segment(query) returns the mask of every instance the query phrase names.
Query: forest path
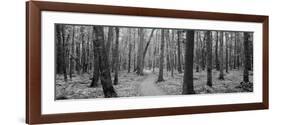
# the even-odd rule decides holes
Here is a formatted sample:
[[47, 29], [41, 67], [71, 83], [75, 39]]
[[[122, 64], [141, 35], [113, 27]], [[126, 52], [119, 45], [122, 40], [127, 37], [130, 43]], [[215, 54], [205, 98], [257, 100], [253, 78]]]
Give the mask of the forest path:
[[140, 83], [140, 87], [139, 87], [141, 95], [142, 96], [152, 96], [161, 95], [165, 95], [165, 93], [159, 88], [157, 88], [159, 87], [155, 85], [155, 82], [157, 78], [158, 77], [149, 71], [145, 71], [143, 72], [147, 75], [145, 79]]

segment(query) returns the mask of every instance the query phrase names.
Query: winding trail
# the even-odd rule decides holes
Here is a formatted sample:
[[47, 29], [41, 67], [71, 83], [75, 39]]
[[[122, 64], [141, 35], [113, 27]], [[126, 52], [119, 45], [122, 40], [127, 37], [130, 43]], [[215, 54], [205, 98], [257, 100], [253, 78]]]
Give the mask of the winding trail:
[[146, 77], [140, 84], [140, 92], [142, 96], [151, 96], [162, 95], [166, 95], [160, 88], [155, 85], [155, 82], [157, 78], [158, 77], [149, 71], [145, 71], [144, 74], [145, 72]]

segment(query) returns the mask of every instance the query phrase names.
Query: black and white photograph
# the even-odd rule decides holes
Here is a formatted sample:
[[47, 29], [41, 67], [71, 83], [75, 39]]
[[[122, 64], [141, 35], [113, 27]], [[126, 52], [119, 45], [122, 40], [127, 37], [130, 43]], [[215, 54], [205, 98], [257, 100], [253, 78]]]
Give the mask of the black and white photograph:
[[253, 92], [254, 83], [253, 82], [253, 52], [254, 32], [244, 31], [230, 31], [206, 29], [187, 29], [143, 27], [113, 26], [74, 24], [58, 24], [54, 24], [55, 60], [55, 100], [81, 99], [104, 98], [127, 97], [155, 96], [213, 94], [244, 93], [249, 93]]

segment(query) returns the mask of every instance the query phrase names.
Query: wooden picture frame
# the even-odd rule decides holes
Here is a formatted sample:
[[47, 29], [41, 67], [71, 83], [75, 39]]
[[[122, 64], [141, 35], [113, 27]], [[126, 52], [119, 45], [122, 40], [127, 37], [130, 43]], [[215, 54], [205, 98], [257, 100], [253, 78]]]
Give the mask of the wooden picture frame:
[[[64, 3], [50, 2], [28, 1], [26, 4], [26, 123], [30, 124], [49, 123], [61, 122], [84, 121], [92, 120], [115, 119], [124, 118], [147, 117], [157, 116], [176, 115], [186, 114], [207, 113], [215, 112], [238, 111], [248, 110], [267, 109], [269, 108], [269, 97], [268, 78], [269, 72], [268, 73], [269, 50], [268, 52], [269, 44], [269, 21], [268, 16], [256, 15], [233, 14], [209, 12], [187, 11], [177, 10], [159, 9], [143, 8], [131, 7], [109, 6], [100, 5], [82, 4]], [[45, 115], [41, 113], [41, 72], [42, 74], [41, 65], [41, 15], [42, 11], [74, 12], [81, 13], [90, 13], [121, 15], [136, 16], [161, 17], [187, 19], [194, 19], [226, 21], [251, 22], [256, 23], [262, 23], [262, 67], [263, 71], [262, 76], [262, 103], [249, 103], [233, 104], [219, 105], [197, 106], [173, 107], [127, 110], [110, 111], [86, 112], [78, 112], [58, 114], [49, 114]]]

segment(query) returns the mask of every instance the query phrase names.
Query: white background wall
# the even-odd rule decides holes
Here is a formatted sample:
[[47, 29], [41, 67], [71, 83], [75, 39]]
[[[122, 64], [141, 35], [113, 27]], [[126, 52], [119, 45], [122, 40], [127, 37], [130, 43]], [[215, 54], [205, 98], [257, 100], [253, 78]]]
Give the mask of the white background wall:
[[[257, 124], [276, 124], [280, 123], [279, 117], [280, 119], [281, 107], [281, 91], [279, 90], [281, 87], [280, 78], [281, 62], [280, 50], [281, 44], [280, 36], [281, 10], [280, 3], [276, 0], [204, 0], [126, 0], [79, 0], [82, 3], [90, 3], [111, 5], [132, 6], [160, 8], [190, 10], [207, 11], [221, 12], [270, 15], [270, 61], [269, 65], [270, 85], [270, 110], [248, 111], [238, 112], [216, 113], [189, 115], [159, 117], [141, 118], [114, 120], [109, 120], [85, 122], [65, 123], [64, 124], [82, 125], [86, 124], [105, 125], [129, 125], [133, 124], [136, 125], [161, 124], [166, 125], [179, 124], [194, 124], [199, 125], [203, 124], [208, 125], [218, 125]], [[24, 124], [25, 116], [25, 0], [2, 0], [0, 6], [0, 43], [0, 96], [1, 100], [0, 105], [0, 124], [7, 125], [17, 125]], [[67, 0], [67, 1], [78, 2], [78, 0]]]

